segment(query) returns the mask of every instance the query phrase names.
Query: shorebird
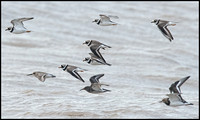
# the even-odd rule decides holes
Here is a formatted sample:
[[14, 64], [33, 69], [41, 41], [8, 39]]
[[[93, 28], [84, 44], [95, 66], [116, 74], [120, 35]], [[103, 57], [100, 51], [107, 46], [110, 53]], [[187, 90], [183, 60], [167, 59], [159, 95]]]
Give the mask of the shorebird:
[[155, 23], [163, 35], [170, 40], [170, 43], [173, 39], [173, 37], [167, 27], [168, 26], [175, 26], [177, 22], [168, 21], [164, 20], [156, 19], [154, 20], [150, 23]]
[[81, 92], [81, 90], [85, 90], [90, 93], [100, 93], [109, 92], [112, 90], [108, 90], [100, 87], [102, 86], [100, 85], [110, 86], [106, 84], [101, 84], [99, 81], [99, 79], [103, 76], [105, 75], [103, 74], [97, 74], [99, 75], [95, 75], [90, 78], [91, 85], [89, 86], [87, 86], [80, 90]]
[[109, 15], [107, 16], [102, 14], [98, 15], [100, 16], [100, 19], [96, 19], [93, 21], [91, 22], [95, 22], [98, 24], [96, 25], [105, 26], [116, 25], [118, 24], [110, 20], [111, 16], [113, 18], [117, 18], [117, 19], [120, 17], [116, 16]]
[[190, 76], [186, 76], [188, 77], [185, 77], [171, 84], [171, 86], [169, 88], [170, 94], [168, 94], [166, 95], [170, 97], [169, 98], [165, 98], [161, 101], [159, 102], [163, 102], [167, 105], [177, 105], [175, 104], [180, 105], [194, 105], [191, 103], [189, 103], [184, 100], [181, 95], [182, 94], [180, 88], [183, 83], [188, 79], [190, 78]]
[[37, 72], [30, 73], [32, 74], [27, 74], [27, 76], [33, 75], [41, 81], [44, 82], [46, 78], [52, 78], [57, 77], [53, 75], [45, 72], [35, 71]]
[[83, 43], [84, 44], [85, 44], [89, 46], [90, 48], [90, 49], [94, 55], [103, 60], [103, 62], [107, 63], [106, 62], [105, 59], [104, 59], [99, 50], [100, 50], [100, 48], [104, 49], [105, 51], [105, 48], [111, 48], [111, 47], [100, 42], [95, 40], [88, 40]]
[[83, 61], [86, 61], [88, 64], [93, 65], [106, 65], [111, 66], [111, 64], [107, 63], [106, 64], [103, 60], [92, 53], [89, 53], [90, 57], [86, 57]]
[[166, 95], [170, 98], [166, 98], [162, 99], [163, 100], [159, 102], [162, 102], [169, 106], [176, 106], [189, 105], [193, 105], [193, 103], [189, 103], [185, 101], [182, 100], [182, 97], [181, 99], [179, 95], [181, 94], [175, 93], [170, 93], [172, 94], [168, 94]]
[[64, 72], [65, 71], [69, 73], [76, 78], [82, 81], [83, 82], [85, 82], [77, 72], [81, 72], [88, 71], [86, 69], [82, 69], [82, 68], [71, 65], [66, 65], [64, 64], [59, 67], [57, 68], [62, 68]]
[[15, 19], [11, 20], [11, 22], [13, 26], [14, 27], [9, 27], [4, 31], [10, 31], [10, 32], [15, 34], [19, 34], [27, 32], [31, 32], [31, 31], [26, 29], [24, 26], [23, 21], [25, 21], [33, 19], [33, 17], [29, 18], [23, 18]]

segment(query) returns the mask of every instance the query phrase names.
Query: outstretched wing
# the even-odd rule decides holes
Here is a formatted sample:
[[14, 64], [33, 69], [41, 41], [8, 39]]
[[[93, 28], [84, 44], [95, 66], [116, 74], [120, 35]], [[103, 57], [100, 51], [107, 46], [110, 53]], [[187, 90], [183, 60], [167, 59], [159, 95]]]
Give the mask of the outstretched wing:
[[92, 82], [91, 87], [94, 91], [101, 91], [102, 89], [100, 84], [98, 83], [93, 83]]
[[99, 75], [95, 75], [90, 78], [90, 82], [93, 83], [99, 83], [99, 79], [105, 75], [103, 74], [97, 74]]
[[111, 19], [111, 17], [116, 19], [120, 19], [119, 18], [118, 16], [108, 15], [108, 17], [110, 17]]
[[103, 60], [92, 53], [89, 53], [91, 57], [91, 59], [103, 65], [107, 65], [110, 66], [112, 65], [103, 61]]
[[91, 58], [99, 59], [100, 58], [92, 53], [90, 53], [88, 54], [92, 57]]
[[101, 46], [96, 45], [92, 45], [90, 48], [91, 52], [92, 51], [94, 55], [100, 58], [106, 63], [105, 59], [104, 59], [99, 50], [100, 50]]
[[101, 93], [109, 91], [112, 91], [110, 90], [106, 90], [108, 89], [101, 88], [101, 84], [97, 83], [92, 83], [91, 85], [91, 89], [97, 93]]
[[68, 71], [71, 75], [80, 80], [83, 82], [85, 82], [81, 77], [76, 71], [75, 69], [72, 71]]
[[180, 88], [183, 83], [188, 79], [191, 77], [189, 76], [186, 77], [181, 79], [180, 79], [176, 86], [177, 89], [180, 94], [181, 92]]
[[46, 74], [45, 74], [42, 72], [38, 72], [37, 75], [33, 75], [37, 78], [42, 82], [44, 82], [46, 78]]
[[186, 76], [188, 77], [185, 77], [179, 80], [179, 83], [177, 85], [179, 88], [188, 78], [189, 80], [190, 76]]
[[24, 21], [30, 20], [34, 18], [32, 17], [30, 18], [21, 18], [12, 20], [11, 23], [14, 25], [12, 26], [24, 27], [25, 29], [23, 22]]
[[99, 15], [102, 21], [111, 21], [109, 17], [105, 15], [101, 14]]
[[171, 94], [167, 94], [167, 96], [169, 96], [170, 101], [173, 102], [180, 102], [181, 100], [181, 99], [178, 95], [180, 94], [177, 93], [173, 93]]
[[41, 76], [39, 80], [43, 82], [44, 82], [46, 78], [46, 74], [45, 74]]
[[171, 41], [172, 39], [173, 41], [173, 38], [170, 32], [167, 27], [167, 24], [166, 23], [162, 23], [158, 25], [159, 30], [161, 31], [163, 35]]

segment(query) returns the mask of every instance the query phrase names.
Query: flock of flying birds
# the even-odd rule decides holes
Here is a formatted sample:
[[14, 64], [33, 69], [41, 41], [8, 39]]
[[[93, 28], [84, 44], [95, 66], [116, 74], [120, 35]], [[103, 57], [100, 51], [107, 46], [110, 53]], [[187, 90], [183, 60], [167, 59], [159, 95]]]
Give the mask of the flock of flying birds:
[[[107, 63], [105, 59], [103, 57], [100, 52], [100, 49], [111, 48], [111, 47], [100, 42], [95, 40], [88, 40], [83, 43], [84, 44], [88, 45], [92, 53], [89, 53], [90, 57], [87, 57], [82, 61], [86, 61], [88, 64], [93, 65], [106, 65], [111, 66], [111, 64]], [[180, 89], [181, 85], [191, 76], [187, 76], [187, 77], [181, 79], [177, 81], [172, 84], [171, 85], [169, 89], [171, 94], [167, 94], [168, 98], [164, 98], [161, 102], [165, 103], [167, 105], [194, 105], [191, 103], [189, 103], [184, 100], [181, 95], [182, 94]], [[101, 88], [101, 85], [109, 86], [110, 85], [99, 83], [99, 79], [105, 75], [103, 74], [98, 74], [91, 77], [90, 78], [91, 85], [83, 88], [80, 90], [85, 90], [90, 93], [100, 93], [109, 92], [112, 90], [106, 90], [108, 89]], [[172, 26], [176, 25], [177, 22], [168, 21], [159, 19], [155, 19], [150, 23], [155, 23], [163, 35], [171, 42], [173, 38], [170, 32], [167, 27], [171, 25]], [[12, 32], [10, 33], [19, 34], [28, 32], [32, 32], [24, 27], [23, 21], [25, 21], [33, 19], [33, 17], [30, 18], [21, 18], [12, 20], [11, 22], [13, 25], [13, 27], [9, 27], [5, 30]], [[82, 78], [78, 73], [79, 72], [87, 71], [86, 69], [82, 69], [82, 68], [71, 65], [62, 64], [59, 68], [62, 68], [64, 72], [65, 71], [69, 73], [77, 79], [83, 82], [85, 82]], [[100, 19], [96, 19], [92, 22], [96, 22], [97, 25], [104, 26], [109, 26], [116, 25], [119, 24], [114, 22], [109, 18], [118, 18], [118, 16], [106, 15], [108, 16], [100, 14]], [[44, 72], [37, 71], [27, 75], [32, 75], [39, 79], [40, 81], [44, 82], [46, 78], [51, 78], [56, 77], [55, 75]]]

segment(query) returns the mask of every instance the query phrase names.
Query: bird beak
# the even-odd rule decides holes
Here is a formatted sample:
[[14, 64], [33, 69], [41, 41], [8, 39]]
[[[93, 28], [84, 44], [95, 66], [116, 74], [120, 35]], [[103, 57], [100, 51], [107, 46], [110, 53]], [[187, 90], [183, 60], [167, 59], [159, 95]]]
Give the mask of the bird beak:
[[63, 68], [61, 66], [57, 68]]
[[8, 27], [7, 29], [4, 30], [7, 31], [8, 31]]
[[162, 100], [158, 102], [160, 103], [164, 102], [162, 101]]
[[152, 23], [154, 23], [153, 19], [151, 22]]
[[85, 89], [83, 88], [84, 89], [80, 89], [80, 91]]
[[27, 74], [27, 76], [34, 75], [32, 74]]

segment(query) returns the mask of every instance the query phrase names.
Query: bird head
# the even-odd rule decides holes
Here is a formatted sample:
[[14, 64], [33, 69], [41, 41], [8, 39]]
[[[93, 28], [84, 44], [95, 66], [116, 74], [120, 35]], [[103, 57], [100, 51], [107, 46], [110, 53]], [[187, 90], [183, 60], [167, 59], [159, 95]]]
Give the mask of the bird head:
[[11, 31], [12, 29], [12, 27], [8, 27], [8, 28], [4, 30], [6, 31]]
[[91, 58], [87, 57], [82, 61], [84, 62], [85, 61], [89, 61], [90, 59]]
[[83, 90], [89, 91], [90, 87], [88, 86], [85, 87], [81, 89], [80, 90], [80, 91]]
[[88, 45], [91, 41], [92, 40], [87, 40], [82, 44], [87, 44]]
[[26, 74], [28, 75], [26, 76], [35, 75], [35, 72], [34, 72], [30, 74]]
[[157, 19], [153, 20], [152, 19], [151, 23], [155, 23], [159, 20]]
[[63, 64], [59, 67], [57, 68], [63, 68], [67, 66], [68, 65]]
[[165, 103], [167, 105], [171, 104], [170, 103], [169, 98], [163, 98], [165, 99], [161, 99], [163, 100], [158, 102], [163, 103], [161, 102]]
[[94, 22], [98, 22], [100, 20], [98, 19], [93, 20], [95, 21], [91, 21]]

